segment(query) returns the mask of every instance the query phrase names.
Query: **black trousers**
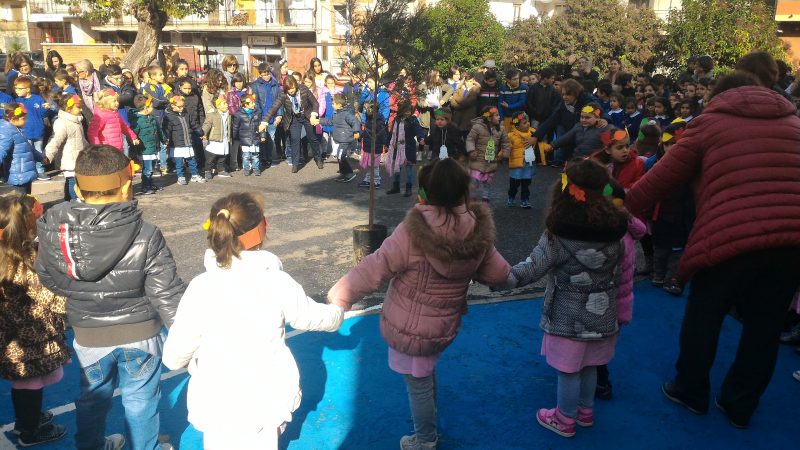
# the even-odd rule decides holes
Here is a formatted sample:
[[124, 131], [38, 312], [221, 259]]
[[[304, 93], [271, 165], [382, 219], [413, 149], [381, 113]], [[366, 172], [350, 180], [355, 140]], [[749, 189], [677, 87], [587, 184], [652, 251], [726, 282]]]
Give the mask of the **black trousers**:
[[663, 247], [654, 245], [653, 260], [653, 274], [661, 277], [667, 280], [667, 281], [674, 276], [678, 268], [680, 259], [683, 254], [683, 250], [674, 250], [670, 247]]
[[747, 424], [774, 372], [784, 317], [800, 282], [800, 248], [788, 247], [757, 251], [737, 256], [714, 267], [698, 272], [693, 278], [680, 334], [680, 354], [676, 364], [677, 374], [675, 381], [686, 396], [702, 404], [708, 404], [710, 391], [709, 373], [715, 359], [720, 331], [724, 319], [732, 306], [736, 305], [742, 320], [742, 331], [736, 356], [722, 385], [718, 399], [733, 420]]
[[204, 167], [206, 172], [209, 172], [216, 168], [218, 174], [219, 173], [225, 171], [225, 161], [227, 157], [226, 155], [220, 155], [205, 151], [205, 165]]
[[12, 389], [11, 394], [16, 417], [16, 428], [26, 437], [31, 436], [38, 428], [40, 418], [43, 394], [43, 389], [32, 390], [22, 389]]
[[512, 199], [516, 197], [517, 191], [521, 185], [521, 201], [528, 201], [530, 197], [530, 192], [529, 188], [531, 184], [532, 180], [530, 179], [521, 179], [509, 178], [509, 184], [508, 197]]

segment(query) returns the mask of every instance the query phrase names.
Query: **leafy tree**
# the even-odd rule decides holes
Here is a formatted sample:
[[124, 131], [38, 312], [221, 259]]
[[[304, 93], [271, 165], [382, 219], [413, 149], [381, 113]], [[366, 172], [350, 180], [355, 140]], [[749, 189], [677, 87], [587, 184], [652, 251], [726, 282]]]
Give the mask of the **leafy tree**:
[[430, 57], [433, 64], [427, 67], [435, 67], [446, 74], [452, 64], [467, 68], [477, 68], [486, 58], [495, 57], [499, 54], [504, 36], [504, 28], [491, 13], [487, 0], [443, 0], [434, 6], [424, 10], [422, 16], [429, 35], [420, 44]]
[[127, 14], [133, 15], [138, 20], [138, 28], [135, 41], [123, 60], [123, 65], [130, 68], [136, 68], [146, 66], [156, 57], [160, 42], [161, 32], [166, 24], [169, 17], [181, 18], [191, 15], [197, 15], [204, 16], [221, 4], [223, 0], [56, 0], [62, 3], [67, 4], [79, 11], [84, 11], [82, 17], [91, 21], [107, 22], [114, 18], [118, 18]]
[[776, 32], [777, 28], [774, 19], [774, 10], [762, 0], [683, 0], [681, 10], [674, 9], [670, 12], [665, 26], [666, 36], [659, 49], [663, 56], [660, 62], [663, 66], [670, 68], [680, 67], [692, 55], [712, 55], [716, 65], [724, 70], [733, 67], [738, 59], [752, 50], [763, 50], [778, 59], [786, 59], [785, 47]]
[[504, 65], [524, 68], [529, 70], [550, 67], [563, 70], [569, 55], [581, 55], [593, 60], [600, 70], [606, 70], [611, 57], [621, 58], [626, 71], [631, 72], [642, 69], [653, 69], [657, 56], [654, 50], [661, 37], [660, 33], [661, 23], [653, 11], [646, 7], [624, 6], [617, 0], [565, 0], [564, 12], [551, 18], [541, 16], [518, 22], [508, 29], [503, 46], [501, 61]]

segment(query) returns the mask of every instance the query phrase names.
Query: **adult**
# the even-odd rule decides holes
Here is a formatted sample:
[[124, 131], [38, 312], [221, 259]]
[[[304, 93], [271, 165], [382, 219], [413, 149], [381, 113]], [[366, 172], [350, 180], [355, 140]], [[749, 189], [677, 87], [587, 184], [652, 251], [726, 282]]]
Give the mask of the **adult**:
[[[36, 76], [34, 73], [34, 64], [30, 57], [23, 53], [17, 51], [10, 59], [10, 69], [7, 73], [7, 93], [16, 99], [16, 93], [13, 84], [16, 79], [21, 76], [30, 77]], [[36, 83], [32, 83], [31, 89], [33, 94], [39, 94], [37, 86], [36, 88]]]
[[103, 55], [102, 56], [102, 63], [97, 70], [99, 73], [101, 77], [105, 75], [107, 71], [108, 66], [112, 64], [113, 64], [112, 57], [109, 55], [105, 54]]
[[45, 61], [46, 70], [45, 71], [47, 78], [53, 81], [56, 71], [67, 68], [65, 64], [64, 64], [62, 56], [55, 50], [48, 50]]
[[102, 89], [102, 85], [94, 68], [92, 63], [87, 59], [83, 59], [75, 63], [77, 73], [79, 93], [82, 98], [84, 106], [83, 110], [83, 114], [86, 124], [90, 123], [93, 116], [94, 107], [99, 93]]
[[[265, 62], [258, 65], [257, 69], [259, 73], [259, 77], [250, 84], [251, 92], [255, 95], [258, 108], [264, 118], [271, 107], [277, 100], [281, 92], [281, 88], [277, 80], [273, 74], [271, 65]], [[260, 146], [260, 156], [263, 161], [262, 167], [270, 167], [272, 163], [272, 157], [275, 152], [275, 139], [277, 128], [274, 117], [268, 121], [262, 121], [262, 126], [266, 128], [268, 132], [268, 138]], [[279, 109], [276, 116], [283, 116], [284, 112]]]
[[787, 100], [792, 101], [791, 96], [785, 92], [785, 88], [781, 88], [778, 84], [779, 76], [779, 68], [777, 62], [772, 56], [765, 52], [761, 51], [753, 51], [744, 56], [737, 61], [736, 70], [747, 73], [757, 81], [760, 86], [772, 89], [784, 96]]
[[[586, 105], [594, 100], [591, 96], [584, 92], [583, 87], [577, 80], [572, 79], [568, 79], [561, 83], [561, 100], [558, 105], [549, 116], [536, 130], [533, 137], [534, 144], [555, 131], [558, 135], [562, 135], [579, 123], [581, 110]], [[562, 167], [564, 163], [568, 160], [573, 151], [573, 147], [564, 147], [556, 150], [552, 164], [553, 166]], [[598, 121], [598, 127], [603, 127], [607, 125], [607, 121], [603, 119]]]
[[[284, 129], [288, 131], [289, 139], [289, 145], [287, 145], [287, 159], [292, 165], [292, 172], [296, 173], [304, 162], [300, 151], [301, 131], [304, 130], [319, 169], [324, 169], [324, 163], [321, 156], [319, 143], [311, 119], [318, 120], [318, 102], [309, 89], [298, 83], [294, 77], [287, 77], [283, 86], [283, 90], [262, 120], [268, 122], [275, 118], [275, 125], [283, 124]], [[279, 115], [279, 111], [283, 111], [283, 115]]]
[[330, 75], [327, 71], [323, 70], [322, 62], [319, 58], [313, 57], [310, 61], [309, 66], [308, 73], [313, 76], [315, 84], [319, 88], [325, 88], [325, 79]]
[[488, 70], [483, 74], [483, 78], [480, 84], [480, 91], [478, 100], [477, 111], [482, 111], [487, 107], [498, 107], [498, 102], [500, 91], [497, 74], [494, 70]]
[[496, 71], [496, 65], [494, 59], [487, 59], [479, 68], [477, 73], [475, 73], [474, 78], [478, 83], [482, 84], [484, 80], [485, 74], [490, 71]]
[[[592, 81], [596, 84], [599, 79], [599, 74], [593, 67], [592, 61], [587, 56], [579, 56], [573, 54], [568, 57], [568, 72], [571, 76], [573, 71], [577, 71], [578, 77], [582, 80], [588, 80]], [[577, 62], [577, 67], [573, 67]]]
[[234, 74], [238, 73], [239, 69], [239, 63], [237, 58], [233, 55], [225, 55], [221, 63], [221, 68], [224, 76], [228, 84], [231, 88], [233, 85], [233, 78]]
[[556, 74], [552, 68], [545, 68], [541, 70], [539, 82], [530, 86], [526, 98], [526, 111], [531, 121], [531, 125], [536, 128], [547, 119], [560, 103], [561, 99], [559, 92], [555, 89], [554, 85]]
[[659, 201], [685, 186], [693, 187], [696, 208], [696, 219], [676, 276], [682, 281], [692, 280], [686, 309], [680, 332], [680, 352], [676, 365], [676, 378], [662, 385], [663, 394], [698, 414], [706, 413], [709, 406], [710, 383], [709, 376], [715, 357], [721, 325], [732, 306], [737, 305], [743, 327], [736, 357], [725, 378], [715, 402], [735, 427], [746, 427], [774, 371], [784, 317], [800, 282], [800, 171], [800, 120], [793, 105], [771, 89], [761, 86], [747, 74], [735, 73], [718, 81], [702, 114], [688, 125], [682, 139], [627, 193], [626, 204], [631, 213], [639, 214], [656, 206]]
[[347, 60], [343, 60], [340, 66], [340, 72], [335, 75], [336, 84], [340, 89], [344, 90], [344, 88], [348, 83], [352, 84], [353, 78], [350, 69], [350, 64]]
[[621, 58], [610, 58], [608, 71], [605, 74], [604, 79], [609, 81], [616, 92], [620, 92], [622, 87], [620, 80], [620, 75], [624, 74]]
[[697, 83], [702, 79], [708, 79], [710, 80], [714, 78], [714, 74], [713, 70], [714, 66], [714, 62], [712, 57], [708, 55], [704, 55], [699, 57], [695, 66], [693, 78]]
[[420, 113], [418, 118], [421, 126], [428, 131], [431, 127], [432, 112], [438, 108], [449, 105], [450, 100], [453, 93], [453, 89], [446, 81], [442, 79], [438, 70], [434, 69], [428, 71], [426, 78], [418, 87], [418, 109]]
[[792, 74], [792, 70], [790, 66], [785, 62], [781, 60], [777, 60], [778, 74], [778, 84], [782, 89], [786, 90], [791, 84], [796, 79]]
[[478, 99], [480, 94], [480, 84], [475, 81], [474, 77], [466, 72], [456, 87], [453, 94], [450, 99], [451, 108], [453, 112], [452, 119], [455, 126], [461, 131], [463, 136], [466, 137], [472, 126], [471, 121], [478, 115], [477, 108]]

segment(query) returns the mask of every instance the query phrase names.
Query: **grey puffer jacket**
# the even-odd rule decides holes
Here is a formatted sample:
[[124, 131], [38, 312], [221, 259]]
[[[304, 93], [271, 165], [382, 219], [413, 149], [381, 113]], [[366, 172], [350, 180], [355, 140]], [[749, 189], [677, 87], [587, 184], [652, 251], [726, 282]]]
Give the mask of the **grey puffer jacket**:
[[76, 341], [81, 345], [89, 347], [117, 346], [141, 341], [156, 335], [163, 325], [170, 327], [186, 286], [177, 273], [175, 261], [159, 228], [142, 220], [142, 214], [135, 201], [98, 205], [71, 202], [59, 204], [49, 209], [38, 222], [39, 253], [36, 262], [36, 270], [41, 283], [53, 292], [67, 297], [67, 317], [74, 330]]
[[545, 231], [528, 259], [514, 266], [512, 272], [519, 282], [518, 286], [526, 285], [547, 275], [547, 283], [540, 327], [548, 334], [579, 340], [598, 340], [616, 334], [618, 329], [616, 302], [624, 251], [621, 241], [594, 242], [566, 239]]
[[361, 132], [361, 125], [356, 117], [353, 109], [349, 106], [345, 106], [334, 113], [333, 118], [320, 118], [320, 125], [327, 126], [333, 126], [333, 140], [338, 144], [354, 142], [354, 134]]

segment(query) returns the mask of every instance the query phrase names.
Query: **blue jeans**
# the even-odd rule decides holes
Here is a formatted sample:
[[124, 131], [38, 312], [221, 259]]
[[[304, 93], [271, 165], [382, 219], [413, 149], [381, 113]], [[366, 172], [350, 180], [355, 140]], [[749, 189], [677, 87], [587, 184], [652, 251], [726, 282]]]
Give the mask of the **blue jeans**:
[[[36, 140], [31, 140], [32, 145], [37, 152], [43, 156], [43, 139]], [[45, 175], [45, 168], [41, 161], [36, 161], [35, 165], [37, 174], [41, 175]]]
[[[186, 158], [180, 157], [174, 157], [176, 171], [178, 178], [184, 178], [184, 161], [187, 162], [192, 176], [197, 176], [198, 174], [197, 162], [195, 157]], [[163, 168], [167, 166], [162, 166]]]
[[162, 170], [167, 168], [167, 145], [165, 144], [160, 144], [160, 148], [159, 155], [160, 165]]
[[66, 177], [64, 184], [64, 201], [70, 201], [76, 199], [77, 197], [75, 190], [76, 181], [75, 177]]
[[77, 432], [75, 436], [76, 447], [80, 450], [98, 450], [104, 447], [107, 415], [112, 406], [113, 390], [118, 386], [122, 393], [122, 402], [124, 409], [129, 448], [133, 450], [154, 450], [158, 448], [159, 417], [158, 406], [161, 395], [160, 386], [161, 358], [137, 349], [118, 348], [94, 364], [81, 369], [81, 392], [76, 402], [76, 414]]
[[242, 147], [242, 160], [243, 170], [252, 170], [260, 172], [260, 162], [258, 150], [257, 152], [250, 152], [245, 150], [251, 147]]
[[142, 160], [142, 179], [141, 188], [142, 192], [150, 190], [153, 186], [152, 179], [153, 170], [153, 166], [154, 160]]

